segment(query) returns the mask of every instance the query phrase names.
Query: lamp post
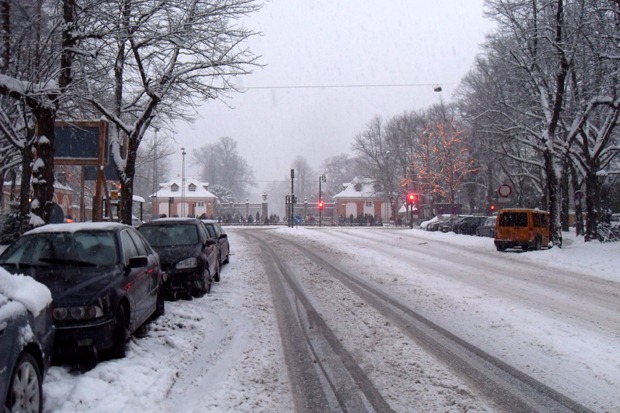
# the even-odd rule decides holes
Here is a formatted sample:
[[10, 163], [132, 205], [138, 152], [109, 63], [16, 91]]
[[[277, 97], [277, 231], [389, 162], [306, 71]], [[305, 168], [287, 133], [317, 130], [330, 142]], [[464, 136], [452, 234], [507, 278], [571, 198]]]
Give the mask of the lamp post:
[[322, 201], [322, 182], [326, 182], [326, 178], [325, 174], [323, 174], [319, 176], [319, 198], [318, 202], [319, 210], [319, 225], [321, 228], [322, 224], [322, 215], [323, 205], [324, 205]]
[[152, 215], [157, 215], [158, 217], [160, 213], [159, 208], [157, 193], [159, 188], [158, 179], [158, 174], [157, 165], [158, 161], [157, 156], [157, 134], [160, 128], [154, 127], [153, 160], [153, 185], [152, 192], [153, 190], [152, 201]]
[[181, 199], [181, 216], [184, 217], [186, 216], [185, 207], [185, 180], [186, 182], [185, 173], [185, 157], [186, 153], [184, 148], [183, 147], [181, 148], [182, 154], [182, 178]]

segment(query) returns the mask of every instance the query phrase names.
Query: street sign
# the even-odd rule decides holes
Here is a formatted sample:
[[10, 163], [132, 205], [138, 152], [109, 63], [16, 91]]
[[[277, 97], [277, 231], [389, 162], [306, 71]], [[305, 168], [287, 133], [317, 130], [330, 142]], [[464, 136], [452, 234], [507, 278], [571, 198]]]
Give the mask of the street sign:
[[499, 186], [498, 191], [497, 191], [499, 196], [505, 198], [510, 197], [512, 193], [512, 189], [510, 185], [506, 184], [503, 184]]

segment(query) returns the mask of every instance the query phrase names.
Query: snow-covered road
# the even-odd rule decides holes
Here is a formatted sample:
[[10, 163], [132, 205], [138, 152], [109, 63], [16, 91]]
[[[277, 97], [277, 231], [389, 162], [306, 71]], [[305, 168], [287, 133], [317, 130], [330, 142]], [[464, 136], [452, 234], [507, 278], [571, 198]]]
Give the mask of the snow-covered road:
[[274, 270], [261, 259], [261, 243], [252, 235], [261, 230], [291, 239], [291, 245], [280, 244], [281, 252], [289, 251], [283, 268], [296, 277], [309, 302], [342, 343], [343, 350], [354, 357], [375, 388], [394, 411], [494, 411], [498, 409], [476, 385], [446, 363], [439, 361], [404, 336], [402, 331], [330, 275], [290, 249], [293, 241], [314, 252], [324, 260], [355, 274], [451, 332], [595, 412], [620, 411], [620, 294], [620, 244], [581, 243], [567, 234], [566, 248], [524, 253], [497, 253], [491, 239], [391, 228], [227, 228], [233, 256], [211, 294], [197, 300], [168, 302], [166, 315], [152, 325], [146, 337], [132, 339], [126, 359], [102, 362], [87, 373], [73, 373], [63, 367], [53, 367], [45, 380], [46, 412], [192, 411], [197, 412], [289, 412], [298, 407], [286, 361], [269, 280]]

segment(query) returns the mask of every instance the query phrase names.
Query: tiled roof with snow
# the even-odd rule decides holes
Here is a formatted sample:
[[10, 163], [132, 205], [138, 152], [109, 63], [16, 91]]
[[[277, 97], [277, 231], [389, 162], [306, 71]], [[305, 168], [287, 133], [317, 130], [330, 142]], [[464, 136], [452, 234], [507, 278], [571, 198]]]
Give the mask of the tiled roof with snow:
[[339, 193], [333, 196], [334, 199], [357, 198], [366, 198], [373, 199], [380, 198], [384, 196], [383, 192], [379, 192], [375, 190], [375, 181], [369, 178], [360, 178], [356, 177], [349, 183], [345, 185], [345, 189]]
[[[214, 194], [207, 190], [208, 183], [199, 181], [193, 178], [185, 178], [185, 198], [218, 198]], [[180, 197], [182, 193], [182, 179], [179, 177], [169, 182], [160, 184], [160, 188], [156, 193], [151, 195], [151, 197], [157, 196], [158, 198], [173, 197]], [[176, 185], [178, 187], [178, 191], [173, 191], [172, 187]], [[190, 186], [194, 186], [194, 190], [190, 192]]]

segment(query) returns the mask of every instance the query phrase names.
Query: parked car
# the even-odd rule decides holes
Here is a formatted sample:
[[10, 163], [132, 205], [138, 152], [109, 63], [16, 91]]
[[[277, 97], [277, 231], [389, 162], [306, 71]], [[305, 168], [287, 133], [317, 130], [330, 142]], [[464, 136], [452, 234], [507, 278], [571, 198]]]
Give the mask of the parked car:
[[550, 241], [549, 218], [548, 212], [535, 209], [517, 208], [499, 210], [496, 226], [494, 242], [498, 251], [503, 251], [508, 248], [519, 247], [526, 252], [529, 249], [540, 250], [543, 246], [548, 247]]
[[[220, 266], [229, 263], [230, 259], [230, 247], [229, 243], [228, 236], [225, 232], [220, 223], [216, 222], [217, 221], [203, 219], [202, 221], [205, 226], [211, 237], [217, 240], [218, 244], [218, 253]], [[214, 281], [219, 281], [219, 278]]]
[[117, 223], [97, 222], [93, 223], [48, 224], [27, 232], [7, 248], [0, 256], [0, 266], [13, 273], [25, 273], [50, 288], [54, 304], [53, 321], [55, 326], [54, 355], [62, 358], [89, 353], [97, 355], [104, 351], [116, 358], [125, 357], [127, 337], [149, 320], [164, 314], [164, 301], [162, 289], [162, 276], [158, 256], [139, 233], [133, 227]]
[[48, 288], [29, 277], [20, 275], [12, 275], [0, 268], [0, 408], [4, 412], [42, 412], [43, 402], [42, 383], [50, 363], [53, 346], [54, 331], [51, 307], [52, 297]]
[[454, 226], [461, 222], [463, 220], [467, 217], [469, 216], [465, 215], [454, 215], [449, 218], [448, 219], [441, 222], [437, 225], [437, 231], [443, 232], [445, 233], [449, 232], [454, 231]]
[[440, 214], [442, 215], [438, 215], [427, 221], [423, 221], [420, 225], [421, 228], [426, 230], [429, 231], [437, 231], [438, 229], [438, 225], [442, 222], [447, 220], [451, 218], [453, 216], [450, 214]]
[[484, 223], [476, 228], [476, 236], [489, 237], [493, 238], [495, 233], [495, 229], [497, 217], [497, 215], [493, 216], [487, 217]]
[[212, 282], [220, 279], [220, 268], [218, 254], [217, 240], [210, 237], [206, 228], [200, 219], [193, 218], [161, 218], [141, 225], [138, 230], [146, 239], [159, 255], [161, 261], [162, 269], [166, 275], [164, 290], [168, 295], [175, 297], [179, 293], [188, 293], [194, 296], [198, 297], [210, 292]]
[[476, 235], [476, 229], [481, 225], [483, 225], [488, 217], [484, 216], [467, 216], [458, 221], [453, 224], [452, 230], [457, 234], [472, 235]]

